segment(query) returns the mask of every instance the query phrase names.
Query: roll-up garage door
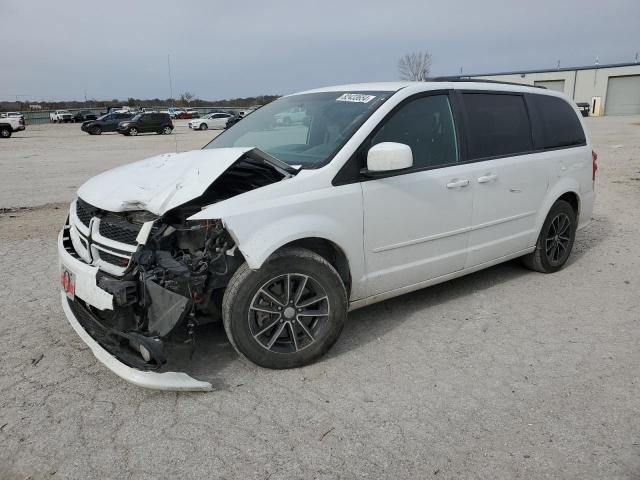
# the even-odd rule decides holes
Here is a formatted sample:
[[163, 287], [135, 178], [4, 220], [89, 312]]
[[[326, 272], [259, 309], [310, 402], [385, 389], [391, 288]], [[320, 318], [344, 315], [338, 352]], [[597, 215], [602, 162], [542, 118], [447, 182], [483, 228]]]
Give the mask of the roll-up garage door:
[[605, 115], [623, 115], [640, 114], [640, 75], [610, 77], [608, 81], [606, 98], [605, 99]]
[[547, 81], [534, 81], [535, 86], [545, 87], [547, 89], [562, 92], [564, 93], [564, 88], [565, 80], [549, 80]]

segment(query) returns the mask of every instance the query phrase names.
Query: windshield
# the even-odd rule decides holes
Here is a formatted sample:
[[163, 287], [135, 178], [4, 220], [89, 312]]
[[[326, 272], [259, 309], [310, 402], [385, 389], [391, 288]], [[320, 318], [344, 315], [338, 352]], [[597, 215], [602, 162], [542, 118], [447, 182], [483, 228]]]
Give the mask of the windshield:
[[131, 122], [135, 122], [141, 119], [143, 114], [136, 114], [131, 120]]
[[299, 165], [306, 168], [316, 168], [328, 163], [331, 159], [362, 124], [380, 105], [394, 93], [374, 91], [358, 92], [335, 91], [304, 94], [283, 97], [253, 112], [205, 146], [204, 148], [255, 147], [291, 165]]

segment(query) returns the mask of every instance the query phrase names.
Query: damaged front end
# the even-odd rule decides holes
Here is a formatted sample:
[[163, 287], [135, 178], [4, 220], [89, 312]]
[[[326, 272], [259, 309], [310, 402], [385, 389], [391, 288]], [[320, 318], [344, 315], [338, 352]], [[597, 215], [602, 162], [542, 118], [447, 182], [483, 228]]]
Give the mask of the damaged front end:
[[[129, 369], [161, 375], [182, 375], [193, 382], [172, 389], [205, 390], [188, 385], [205, 384], [180, 373], [159, 373], [167, 370], [168, 349], [173, 345], [186, 345], [192, 350], [199, 325], [220, 320], [222, 297], [230, 278], [245, 259], [220, 220], [191, 221], [187, 219], [203, 207], [231, 197], [290, 177], [291, 173], [271, 165], [262, 158], [246, 156], [236, 162], [220, 176], [198, 197], [159, 215], [142, 210], [118, 212], [103, 210], [79, 198], [72, 203], [69, 219], [59, 238], [59, 251], [62, 270], [63, 289], [67, 292], [62, 304], [72, 325], [90, 346], [98, 358], [120, 376], [134, 383], [152, 388], [171, 389], [173, 385], [154, 378], [148, 382], [138, 382], [129, 378], [140, 374], [129, 370], [124, 374], [111, 367], [103, 357], [110, 355]], [[85, 332], [91, 339], [84, 338]]]
[[[112, 309], [98, 309], [77, 295], [67, 299], [70, 308], [81, 325], [105, 350], [130, 367], [147, 371], [158, 371], [167, 363], [166, 343], [193, 343], [197, 326], [220, 319], [220, 305], [224, 289], [230, 277], [242, 262], [242, 257], [220, 221], [190, 222], [159, 218], [154, 222], [144, 245], [140, 245], [129, 258], [116, 256], [94, 238], [78, 235], [81, 244], [86, 242], [88, 247], [85, 251], [91, 255], [91, 263], [108, 263], [123, 270], [121, 276], [98, 269], [95, 278], [96, 287], [112, 296]], [[73, 226], [69, 225], [67, 238], [63, 238], [67, 252], [75, 252]], [[101, 229], [99, 224], [109, 214], [111, 222], [115, 214], [110, 213], [92, 218], [92, 228]], [[96, 251], [96, 257], [90, 254]]]

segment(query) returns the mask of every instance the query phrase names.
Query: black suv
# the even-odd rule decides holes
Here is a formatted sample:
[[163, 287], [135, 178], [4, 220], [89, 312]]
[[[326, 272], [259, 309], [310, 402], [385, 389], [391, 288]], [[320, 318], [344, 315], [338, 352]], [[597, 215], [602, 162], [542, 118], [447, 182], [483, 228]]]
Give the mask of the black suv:
[[93, 135], [98, 135], [104, 132], [115, 132], [120, 122], [131, 119], [133, 115], [129, 113], [111, 113], [102, 116], [97, 119], [83, 122], [81, 126], [81, 130]]
[[97, 114], [96, 116], [93, 112], [87, 111], [79, 111], [74, 114], [73, 118], [76, 123], [92, 120], [96, 120], [97, 118]]
[[174, 127], [169, 114], [165, 113], [139, 113], [129, 121], [121, 122], [118, 126], [117, 131], [122, 134], [126, 135], [135, 136], [140, 133], [153, 132], [160, 134], [171, 134]]

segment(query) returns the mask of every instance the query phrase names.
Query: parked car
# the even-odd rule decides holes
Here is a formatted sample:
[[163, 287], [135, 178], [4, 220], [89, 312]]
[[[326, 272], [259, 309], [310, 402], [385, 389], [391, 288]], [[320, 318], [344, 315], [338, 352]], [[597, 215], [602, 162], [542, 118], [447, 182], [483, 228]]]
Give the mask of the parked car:
[[243, 118], [240, 115], [236, 114], [231, 114], [226, 123], [226, 124], [225, 128], [229, 128], [235, 124]]
[[73, 114], [67, 110], [56, 110], [50, 113], [50, 122], [55, 123], [66, 123], [74, 121]]
[[95, 120], [84, 121], [81, 126], [81, 130], [92, 135], [99, 135], [105, 132], [116, 132], [119, 123], [130, 119], [134, 116], [130, 113], [110, 113], [101, 116]]
[[0, 118], [15, 117], [24, 119], [24, 115], [20, 112], [6, 112], [1, 114], [0, 113]]
[[177, 113], [176, 113], [173, 118], [178, 119], [190, 119], [195, 118], [191, 112], [187, 111], [181, 111]]
[[226, 128], [227, 122], [233, 115], [226, 113], [210, 113], [202, 118], [194, 120], [188, 121], [188, 127], [195, 130], [207, 130], [208, 128], [217, 129], [222, 129]]
[[25, 122], [23, 116], [2, 116], [0, 119], [0, 138], [7, 138], [11, 137], [12, 133], [25, 130]]
[[578, 101], [577, 106], [580, 112], [583, 117], [588, 117], [590, 112], [590, 104], [587, 102], [579, 102]]
[[195, 119], [200, 118], [201, 115], [199, 111], [194, 109], [188, 109], [186, 113], [190, 115], [190, 118]]
[[88, 111], [78, 111], [73, 115], [74, 121], [75, 123], [91, 120], [95, 120], [97, 119], [97, 115], [92, 112]]
[[130, 120], [122, 122], [118, 125], [117, 129], [118, 133], [130, 136], [135, 136], [141, 133], [149, 133], [153, 132], [159, 134], [171, 134], [174, 127], [170, 117], [165, 113], [142, 113], [135, 116]]
[[[62, 306], [72, 326], [106, 366], [128, 381], [145, 387], [178, 390], [206, 390], [212, 387], [181, 372], [157, 373], [167, 360], [164, 350], [172, 338], [197, 338], [201, 324], [221, 318], [233, 348], [257, 365], [275, 369], [298, 367], [314, 362], [330, 349], [343, 329], [348, 311], [520, 257], [528, 268], [550, 274], [565, 266], [578, 230], [590, 223], [595, 197], [596, 158], [575, 104], [562, 93], [526, 86], [478, 81], [433, 81], [362, 84], [320, 89], [282, 97], [256, 111], [197, 151], [161, 155], [97, 175], [80, 187], [57, 243], [61, 264]], [[274, 127], [273, 117], [296, 106], [302, 106], [311, 120], [305, 124]]]
[[173, 107], [168, 108], [168, 109], [161, 112], [159, 113], [165, 113], [169, 115], [171, 119], [177, 118], [177, 116], [185, 112], [185, 110], [179, 108]]
[[308, 117], [303, 107], [299, 106], [295, 106], [289, 110], [285, 112], [281, 112], [273, 116], [277, 124], [289, 125], [295, 123], [301, 123], [305, 121]]

